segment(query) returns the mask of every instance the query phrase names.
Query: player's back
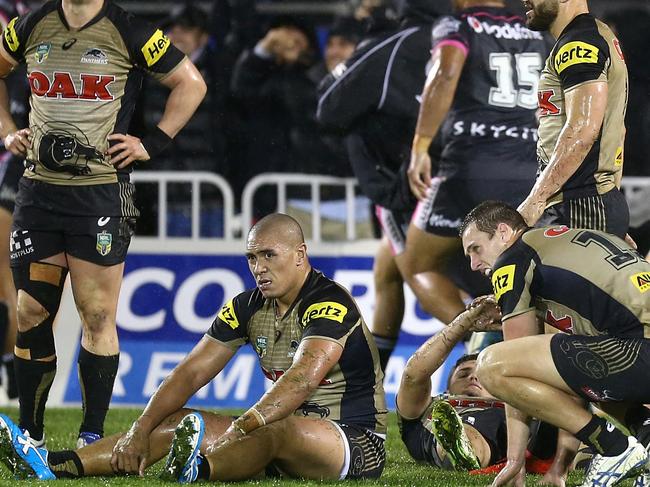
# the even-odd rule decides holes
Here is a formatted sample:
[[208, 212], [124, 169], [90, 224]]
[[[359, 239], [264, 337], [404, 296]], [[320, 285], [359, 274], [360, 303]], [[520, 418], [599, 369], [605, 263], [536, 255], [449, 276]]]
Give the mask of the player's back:
[[525, 28], [525, 21], [505, 8], [495, 7], [474, 7], [460, 12], [455, 16], [442, 19], [433, 29], [433, 47], [452, 45], [466, 51], [466, 60], [451, 108], [442, 129], [444, 149], [443, 161], [456, 165], [456, 169], [472, 174], [476, 171], [484, 172], [485, 163], [490, 163], [491, 171], [487, 178], [503, 178], [503, 171], [495, 170], [493, 164], [512, 163], [508, 170], [509, 177], [532, 177], [532, 165], [515, 162], [512, 154], [517, 153], [517, 160], [534, 163], [537, 138], [537, 124], [535, 113], [537, 106], [537, 86], [544, 61], [550, 49], [550, 41], [540, 33]]

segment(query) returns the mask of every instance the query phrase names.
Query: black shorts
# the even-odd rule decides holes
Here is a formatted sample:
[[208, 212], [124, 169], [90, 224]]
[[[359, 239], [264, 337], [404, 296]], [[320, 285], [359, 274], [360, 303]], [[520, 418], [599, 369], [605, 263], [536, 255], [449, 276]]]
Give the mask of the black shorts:
[[[507, 451], [507, 438], [505, 412], [504, 408], [496, 407], [491, 407], [485, 409], [465, 412], [460, 414], [462, 422], [471, 426], [477, 430], [489, 444], [491, 452], [489, 465], [494, 464], [505, 458]], [[415, 419], [406, 419], [401, 417], [398, 411], [398, 419], [401, 437], [409, 453], [416, 461], [425, 463], [442, 468], [447, 468], [441, 460], [436, 451], [436, 439], [432, 432], [424, 426], [422, 417]], [[424, 415], [430, 415], [431, 408], [428, 406]]]
[[593, 336], [571, 335], [561, 333], [553, 336], [551, 340], [551, 352], [554, 363], [560, 375], [570, 388], [579, 396], [590, 401], [598, 402], [605, 401], [627, 401], [635, 403], [650, 403], [650, 381], [646, 380], [650, 364], [650, 340], [642, 338], [623, 338], [608, 336]]
[[450, 237], [458, 237], [459, 228], [466, 215], [476, 206], [480, 203], [487, 200], [497, 200], [505, 202], [512, 206], [516, 207], [525, 199], [533, 185], [533, 181], [525, 180], [498, 180], [464, 179], [451, 176], [443, 177], [437, 176], [432, 179], [432, 183], [426, 200], [419, 202], [413, 216], [413, 222], [419, 229], [435, 235]]
[[564, 201], [547, 208], [536, 226], [539, 227], [561, 225], [565, 225], [571, 228], [582, 228], [603, 231], [624, 239], [629, 227], [629, 209], [624, 195], [616, 188], [602, 195], [578, 197]]
[[375, 204], [375, 212], [384, 236], [386, 236], [389, 242], [393, 256], [399, 255], [404, 252], [407, 232], [412, 214], [412, 212], [398, 211], [390, 210]]
[[[340, 474], [340, 480], [375, 479], [380, 477], [384, 469], [386, 456], [384, 443], [385, 438], [364, 427], [335, 421], [331, 421], [337, 428], [343, 437], [346, 447], [344, 465]], [[265, 469], [266, 477], [283, 477], [287, 476], [277, 464], [271, 463]]]
[[123, 217], [86, 217], [55, 215], [37, 208], [29, 208], [30, 224], [26, 225], [14, 221], [10, 241], [10, 263], [12, 267], [23, 266], [63, 252], [78, 258], [98, 265], [109, 266], [122, 263], [125, 259], [135, 225], [135, 219]]
[[5, 208], [9, 213], [13, 213], [18, 187], [19, 181], [24, 171], [24, 167], [22, 162], [22, 158], [17, 157], [10, 153], [4, 153], [0, 158], [0, 207]]

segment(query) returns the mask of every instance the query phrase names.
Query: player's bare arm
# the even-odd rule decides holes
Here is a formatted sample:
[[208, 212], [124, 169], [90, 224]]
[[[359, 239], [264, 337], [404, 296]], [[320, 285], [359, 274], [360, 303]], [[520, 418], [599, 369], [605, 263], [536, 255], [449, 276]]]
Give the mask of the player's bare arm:
[[565, 486], [567, 476], [579, 447], [580, 441], [569, 433], [559, 428], [556, 454], [551, 466], [542, 479], [542, 483], [561, 487]]
[[1, 42], [0, 44], [0, 135], [7, 149], [15, 155], [24, 155], [31, 144], [29, 137], [31, 133], [28, 128], [18, 129], [11, 115], [9, 105], [9, 98], [4, 78], [13, 70], [17, 63], [6, 51]]
[[607, 105], [608, 86], [606, 82], [597, 81], [583, 84], [565, 93], [565, 101], [567, 113], [567, 120], [559, 136], [548, 165], [540, 175], [526, 200], [518, 208], [528, 225], [533, 226], [543, 213], [548, 199], [559, 191], [580, 166], [599, 135], [604, 118]]
[[422, 414], [430, 402], [431, 386], [431, 376], [444, 362], [456, 345], [471, 331], [487, 331], [500, 328], [500, 323], [494, 323], [500, 319], [500, 313], [494, 299], [483, 299], [458, 316], [446, 327], [442, 331], [425, 342], [408, 361], [402, 376], [397, 399], [397, 406], [401, 415], [406, 418], [417, 418]]
[[118, 441], [113, 450], [111, 465], [115, 472], [138, 472], [143, 476], [149, 449], [149, 438], [152, 431], [168, 416], [183, 407], [192, 395], [216, 376], [225, 366], [234, 354], [230, 349], [210, 338], [204, 337], [164, 381], [151, 398], [140, 417], [135, 421], [127, 433]]
[[425, 198], [431, 181], [431, 163], [428, 153], [429, 146], [439, 129], [452, 104], [466, 58], [466, 53], [461, 48], [450, 45], [446, 45], [434, 50], [432, 57], [432, 67], [425, 83], [416, 129], [412, 145], [411, 160], [408, 172], [409, 183], [412, 191], [417, 198], [421, 200]]
[[337, 364], [343, 351], [343, 347], [338, 343], [331, 340], [316, 338], [310, 338], [302, 341], [296, 353], [293, 364], [260, 400], [234, 422], [222, 436], [208, 450], [208, 454], [230, 442], [242, 437], [263, 426], [283, 419], [293, 414], [296, 409], [309, 398], [329, 372], [333, 366]]
[[[186, 58], [172, 73], [163, 80], [162, 84], [171, 89], [168, 97], [164, 113], [157, 127], [159, 136], [170, 142], [190, 119], [203, 99], [207, 90], [206, 84], [198, 70], [190, 60]], [[145, 161], [150, 159], [150, 155], [140, 139], [131, 135], [114, 133], [108, 136], [108, 140], [113, 144], [106, 153], [111, 156], [111, 163], [119, 168], [124, 168], [136, 160]]]

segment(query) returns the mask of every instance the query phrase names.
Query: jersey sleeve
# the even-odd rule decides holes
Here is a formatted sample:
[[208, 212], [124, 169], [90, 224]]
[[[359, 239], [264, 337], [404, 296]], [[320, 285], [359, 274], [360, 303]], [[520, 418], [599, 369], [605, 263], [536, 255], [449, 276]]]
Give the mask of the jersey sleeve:
[[301, 325], [304, 329], [302, 339], [317, 338], [332, 340], [344, 346], [348, 335], [361, 319], [360, 314], [351, 296], [344, 290], [334, 283], [329, 286], [315, 291], [309, 295], [301, 302], [298, 315], [301, 321]]
[[186, 58], [183, 53], [175, 47], [161, 29], [151, 24], [130, 15], [123, 23], [122, 34], [124, 36], [133, 64], [159, 80], [163, 79], [169, 74]]
[[432, 50], [447, 45], [452, 45], [462, 49], [466, 54], [470, 47], [470, 41], [466, 31], [466, 24], [456, 17], [450, 16], [443, 16], [432, 26]]
[[500, 257], [496, 263], [491, 277], [494, 295], [500, 307], [503, 320], [522, 314], [535, 308], [531, 295], [531, 286], [533, 281], [535, 269], [535, 262], [526, 252], [519, 249], [513, 249], [515, 252], [507, 252], [507, 255]]
[[553, 64], [560, 80], [561, 86], [564, 91], [568, 90], [575, 86], [586, 82], [607, 79], [607, 70], [611, 62], [609, 46], [605, 40], [598, 32], [597, 27], [592, 30], [583, 30], [571, 33], [561, 39], [553, 53]]
[[7, 25], [2, 34], [2, 41], [5, 51], [17, 62], [22, 62], [24, 59], [25, 46], [30, 33], [34, 26], [34, 14], [28, 14], [24, 16], [12, 18]]
[[252, 303], [252, 291], [248, 291], [240, 294], [223, 305], [217, 316], [206, 334], [209, 337], [221, 343], [235, 352], [243, 345], [249, 341], [248, 334], [248, 323], [254, 311]]

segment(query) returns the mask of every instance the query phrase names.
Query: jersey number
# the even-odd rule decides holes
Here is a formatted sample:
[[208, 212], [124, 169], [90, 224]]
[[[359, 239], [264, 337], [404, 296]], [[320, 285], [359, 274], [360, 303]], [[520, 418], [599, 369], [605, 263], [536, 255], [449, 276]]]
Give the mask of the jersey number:
[[[513, 55], [506, 52], [492, 53], [489, 56], [490, 69], [496, 72], [497, 86], [490, 89], [488, 102], [490, 105], [507, 108], [513, 108], [517, 106], [527, 109], [533, 110], [537, 108], [538, 98], [537, 92], [540, 73], [542, 66], [542, 59], [539, 53], [531, 52], [515, 54], [513, 64]], [[513, 75], [516, 68], [516, 77]]]
[[602, 235], [589, 231], [582, 231], [575, 236], [571, 241], [584, 247], [594, 244], [600, 246], [607, 254], [606, 261], [616, 269], [621, 269], [633, 263], [637, 262], [639, 258], [635, 251], [620, 248], [611, 241]]

